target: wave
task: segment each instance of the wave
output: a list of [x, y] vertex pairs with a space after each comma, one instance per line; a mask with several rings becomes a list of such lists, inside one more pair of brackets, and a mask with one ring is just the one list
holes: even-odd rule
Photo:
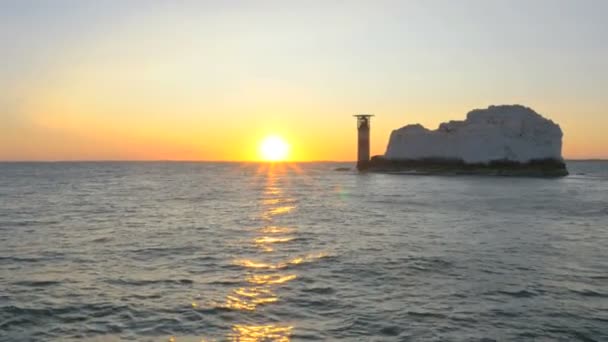
[[127, 279], [108, 279], [104, 281], [109, 284], [129, 286], [148, 286], [168, 284], [177, 285], [191, 285], [195, 282], [193, 280], [184, 278], [182, 279], [147, 279], [143, 280]]

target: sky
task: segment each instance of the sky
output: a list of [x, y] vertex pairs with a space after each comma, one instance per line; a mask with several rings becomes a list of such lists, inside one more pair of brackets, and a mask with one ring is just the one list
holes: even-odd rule
[[556, 0], [282, 1], [193, 1], [1, 0], [0, 11], [0, 160], [257, 160], [259, 143], [268, 135], [280, 135], [291, 145], [289, 160], [354, 160], [356, 156], [356, 124], [352, 114], [372, 112], [372, 154], [384, 154], [391, 130], [416, 122], [435, 129], [441, 121], [463, 119], [469, 110], [496, 104], [523, 104], [558, 123], [564, 132], [563, 151], [565, 158], [608, 158], [608, 0]]

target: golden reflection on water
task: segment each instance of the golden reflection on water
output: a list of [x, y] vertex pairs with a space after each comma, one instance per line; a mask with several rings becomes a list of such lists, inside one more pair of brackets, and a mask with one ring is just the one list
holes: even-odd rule
[[284, 238], [279, 237], [275, 237], [263, 236], [264, 237], [257, 238], [254, 240], [256, 244], [264, 244], [277, 243], [288, 242], [294, 239], [292, 238], [294, 237], [282, 237]]
[[255, 287], [246, 288], [242, 287], [234, 290], [234, 293], [244, 297], [255, 298], [260, 296], [261, 295], [268, 295], [273, 293], [268, 289], [261, 288]]
[[244, 259], [240, 260], [237, 260], [234, 262], [236, 265], [248, 268], [259, 269], [276, 269], [283, 268], [282, 264], [275, 265], [267, 263], [260, 262], [256, 262], [248, 259]]
[[265, 214], [271, 216], [284, 214], [288, 213], [294, 209], [296, 207], [294, 206], [278, 206], [280, 207], [273, 208], [267, 211]]
[[224, 304], [220, 305], [218, 305], [218, 307], [222, 307], [227, 309], [238, 310], [252, 311], [256, 309], [256, 305], [240, 298], [234, 296], [228, 295]]
[[[290, 203], [294, 203], [295, 201], [295, 199], [291, 198], [273, 198], [269, 199], [263, 199], [262, 202], [263, 205], [273, 205]], [[273, 194], [280, 194], [280, 192], [276, 193], [277, 192], [276, 190], [271, 193]]]
[[289, 267], [291, 265], [298, 265], [303, 263], [307, 263], [315, 261], [319, 259], [324, 258], [330, 256], [326, 253], [317, 253], [313, 254], [309, 254], [304, 256], [299, 257], [295, 257], [285, 262], [274, 265], [268, 265], [271, 266], [267, 268], [274, 269], [281, 269]]
[[254, 311], [258, 306], [276, 302], [278, 298], [274, 292], [270, 289], [256, 286], [250, 287], [242, 287], [233, 290], [231, 294], [227, 295], [224, 303], [218, 304], [215, 306], [217, 307], [239, 311]]
[[236, 260], [234, 263], [239, 266], [247, 268], [258, 269], [268, 269], [277, 270], [286, 268], [292, 265], [296, 265], [304, 263], [312, 262], [329, 256], [329, 254], [324, 252], [316, 253], [309, 254], [302, 256], [295, 257], [287, 261], [276, 264], [271, 264], [262, 262], [258, 262], [247, 259]]
[[294, 239], [292, 238], [294, 237], [284, 237], [282, 238], [278, 237], [274, 237], [265, 236], [258, 238], [254, 239], [254, 244], [255, 242], [256, 246], [264, 250], [264, 252], [273, 252], [274, 249], [271, 244], [288, 242]]
[[231, 336], [233, 342], [289, 342], [293, 327], [293, 326], [262, 325], [261, 325], [234, 325], [232, 329], [233, 330]]
[[271, 226], [267, 226], [259, 230], [261, 233], [270, 234], [277, 234], [286, 233], [290, 233], [294, 230], [291, 228], [285, 227]]
[[[280, 195], [281, 193], [281, 189], [277, 187], [271, 186], [269, 186], [265, 189], [264, 194], [267, 195]], [[280, 201], [280, 199], [278, 199], [276, 200]]]
[[261, 215], [262, 218], [267, 221], [271, 221], [274, 216], [283, 215], [290, 213], [292, 210], [296, 208], [296, 206], [294, 205], [281, 205], [279, 206], [273, 207], [268, 209], [264, 211]]
[[247, 278], [247, 281], [253, 284], [260, 285], [267, 285], [280, 284], [296, 279], [297, 276], [294, 274], [287, 275], [275, 274], [267, 274], [265, 275], [253, 275]]
[[[242, 278], [249, 284], [234, 289], [224, 297], [222, 302], [213, 304], [214, 306], [245, 313], [258, 310], [260, 306], [273, 304], [279, 301], [279, 297], [275, 291], [280, 285], [297, 279], [296, 273], [285, 271], [288, 267], [316, 260], [327, 255], [321, 253], [293, 257], [289, 259], [275, 262], [262, 261], [245, 258], [235, 260], [233, 263], [244, 268], [248, 271]], [[265, 261], [274, 255], [275, 249], [293, 241], [297, 232], [296, 228], [272, 225], [274, 220], [289, 214], [296, 208], [296, 200], [284, 194], [283, 181], [288, 181], [288, 177], [282, 178], [281, 173], [287, 172], [286, 168], [270, 165], [267, 170], [266, 183], [260, 202], [263, 209], [260, 215], [265, 221], [265, 226], [256, 230], [258, 236], [252, 238], [251, 243], [265, 253]], [[227, 336], [232, 342], [262, 342], [266, 341], [281, 342], [289, 342], [294, 327], [285, 323], [255, 325], [237, 324], [233, 325], [232, 330]], [[199, 305], [194, 301], [191, 306], [196, 309]]]

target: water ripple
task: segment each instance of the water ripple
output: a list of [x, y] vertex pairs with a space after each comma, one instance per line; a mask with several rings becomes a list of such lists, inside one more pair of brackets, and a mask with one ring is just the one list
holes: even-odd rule
[[607, 267], [605, 247], [608, 243], [606, 203], [608, 164], [570, 167], [579, 176], [557, 180], [395, 176], [333, 172], [337, 164], [285, 165], [210, 163], [51, 163], [0, 165], [0, 340], [25, 341], [202, 341], [490, 341], [553, 340], [608, 341]]

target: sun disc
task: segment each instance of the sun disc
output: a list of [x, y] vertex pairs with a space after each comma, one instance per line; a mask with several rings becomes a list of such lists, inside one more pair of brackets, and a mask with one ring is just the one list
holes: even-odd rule
[[289, 144], [285, 140], [280, 137], [276, 136], [269, 136], [264, 139], [260, 145], [260, 153], [263, 160], [270, 161], [282, 161], [286, 159], [288, 155], [289, 151]]

